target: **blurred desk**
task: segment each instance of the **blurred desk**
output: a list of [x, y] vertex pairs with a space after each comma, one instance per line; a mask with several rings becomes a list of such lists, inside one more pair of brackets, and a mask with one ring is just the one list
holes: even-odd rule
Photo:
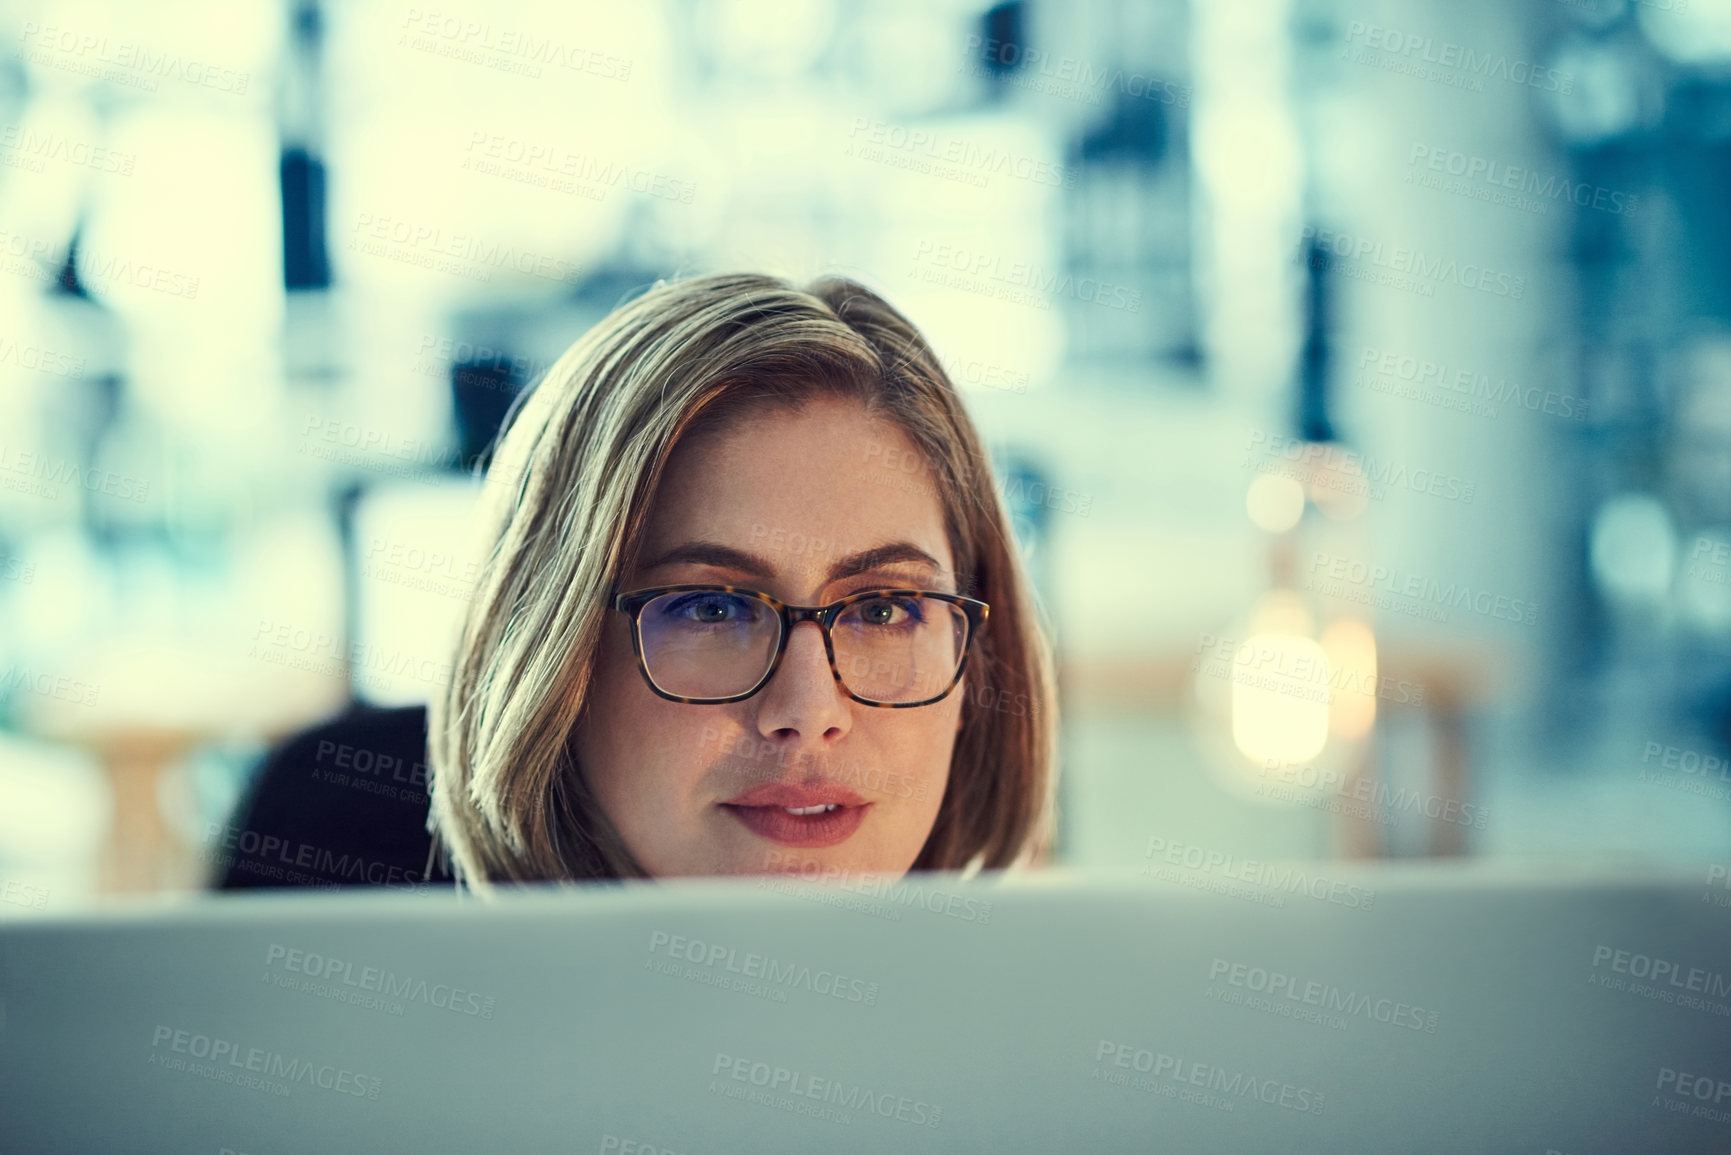
[[[1515, 656], [1491, 644], [1459, 644], [1440, 641], [1434, 644], [1401, 644], [1379, 652], [1377, 673], [1397, 685], [1403, 681], [1423, 688], [1422, 701], [1404, 704], [1391, 700], [1380, 701], [1378, 713], [1412, 710], [1423, 715], [1431, 752], [1428, 790], [1442, 801], [1469, 802], [1474, 788], [1473, 761], [1467, 730], [1470, 715], [1517, 679]], [[1133, 657], [1074, 659], [1061, 664], [1059, 681], [1064, 709], [1074, 711], [1081, 702], [1089, 709], [1125, 712], [1197, 713], [1202, 709], [1194, 691], [1196, 652], [1166, 653], [1143, 659]], [[1368, 816], [1337, 812], [1334, 834], [1337, 853], [1350, 858], [1389, 856], [1383, 827]], [[1429, 830], [1429, 854], [1454, 857], [1466, 851], [1464, 824], [1432, 819]], [[1375, 727], [1359, 744], [1347, 776], [1350, 783], [1381, 776]]]
[[164, 795], [176, 786], [174, 769], [203, 744], [239, 735], [275, 740], [339, 709], [348, 699], [347, 679], [228, 655], [198, 654], [166, 647], [137, 645], [105, 651], [77, 676], [98, 691], [92, 704], [47, 697], [35, 699], [23, 722], [37, 736], [88, 750], [101, 762], [112, 800], [111, 825], [98, 875], [101, 893], [196, 889], [203, 884], [203, 871], [195, 850], [164, 810]]

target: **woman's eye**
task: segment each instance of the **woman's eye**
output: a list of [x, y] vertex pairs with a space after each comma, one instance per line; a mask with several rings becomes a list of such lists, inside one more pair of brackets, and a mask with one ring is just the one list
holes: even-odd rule
[[698, 624], [719, 624], [748, 619], [750, 615], [750, 608], [746, 599], [733, 595], [711, 593], [690, 595], [676, 600], [667, 608], [666, 613], [677, 620]]
[[863, 602], [857, 608], [863, 623], [874, 626], [896, 626], [919, 620], [920, 614], [913, 600], [881, 598]]

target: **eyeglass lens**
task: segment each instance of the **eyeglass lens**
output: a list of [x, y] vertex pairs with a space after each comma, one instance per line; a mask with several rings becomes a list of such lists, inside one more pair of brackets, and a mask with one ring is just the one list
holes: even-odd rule
[[[639, 616], [639, 637], [646, 670], [657, 687], [675, 697], [722, 698], [746, 693], [762, 680], [774, 659], [780, 641], [781, 617], [769, 604], [747, 594], [719, 591], [680, 591], [661, 595], [644, 605]], [[888, 596], [856, 602], [840, 612], [831, 630], [835, 660], [845, 686], [858, 697], [888, 704], [922, 701], [942, 694], [954, 679], [963, 654], [969, 628], [966, 612], [952, 603], [922, 596]]]

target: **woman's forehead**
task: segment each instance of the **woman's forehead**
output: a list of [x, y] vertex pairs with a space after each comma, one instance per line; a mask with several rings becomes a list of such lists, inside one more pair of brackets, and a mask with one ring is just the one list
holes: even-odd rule
[[650, 515], [643, 557], [653, 557], [688, 540], [708, 540], [751, 550], [784, 565], [805, 568], [892, 541], [907, 541], [931, 554], [948, 570], [953, 567], [945, 526], [944, 505], [937, 472], [902, 429], [850, 399], [821, 398], [797, 406], [754, 404], [721, 426], [683, 440], [670, 459]]

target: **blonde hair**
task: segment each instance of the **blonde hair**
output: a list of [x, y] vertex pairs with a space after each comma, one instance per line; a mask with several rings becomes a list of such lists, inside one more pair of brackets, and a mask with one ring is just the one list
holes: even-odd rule
[[1054, 772], [1054, 693], [1050, 659], [982, 443], [934, 352], [912, 324], [875, 293], [849, 280], [828, 277], [801, 291], [781, 279], [757, 275], [718, 275], [660, 284], [611, 313], [572, 346], [529, 394], [501, 436], [485, 489], [483, 530], [492, 548], [478, 578], [448, 682], [430, 703], [429, 747], [434, 828], [449, 847], [459, 877], [482, 891], [492, 881], [543, 881], [646, 876], [597, 804], [570, 741], [586, 703], [615, 582], [631, 568], [662, 473], [680, 438], [753, 400], [790, 402], [825, 393], [853, 396], [899, 427], [925, 456], [942, 503], [962, 593], [990, 603], [990, 620], [970, 657], [961, 692], [965, 695], [946, 791], [914, 870], [1001, 868], [1038, 857], [1051, 837]]

